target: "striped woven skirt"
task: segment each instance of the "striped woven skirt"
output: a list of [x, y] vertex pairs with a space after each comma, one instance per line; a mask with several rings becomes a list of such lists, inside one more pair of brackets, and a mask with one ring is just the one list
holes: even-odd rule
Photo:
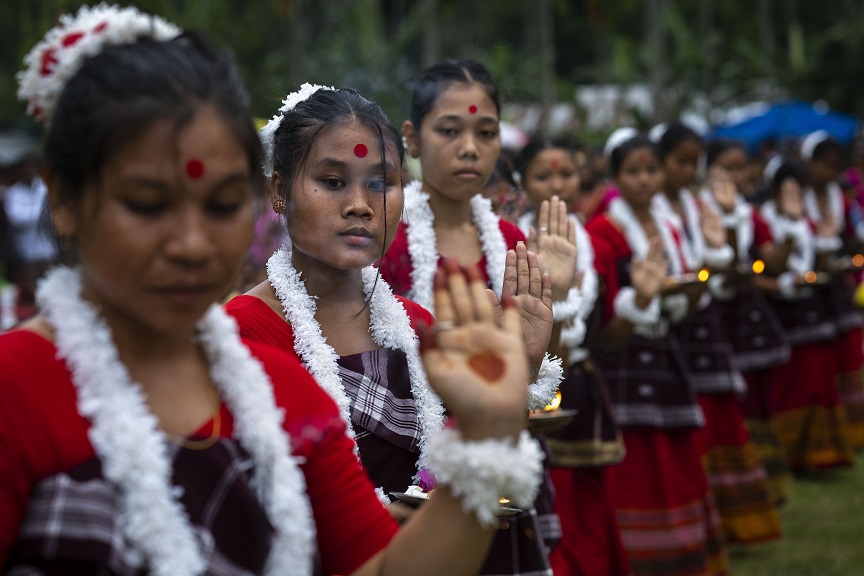
[[706, 419], [706, 425], [697, 431], [697, 437], [702, 453], [702, 462], [717, 503], [725, 538], [728, 543], [753, 544], [778, 538], [781, 533], [780, 522], [769, 493], [768, 480], [759, 452], [751, 441], [744, 426], [742, 410], [737, 395], [721, 394], [699, 395], [699, 401]]
[[624, 427], [623, 432], [627, 454], [623, 462], [614, 468], [614, 495], [618, 508], [618, 518], [623, 544], [630, 558], [632, 574], [636, 576], [722, 575], [728, 572], [728, 563], [719, 515], [702, 466], [694, 428], [672, 428]]

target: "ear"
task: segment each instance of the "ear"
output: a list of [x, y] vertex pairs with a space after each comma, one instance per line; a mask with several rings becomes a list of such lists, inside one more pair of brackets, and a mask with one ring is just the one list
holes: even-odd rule
[[419, 138], [418, 133], [415, 129], [412, 122], [406, 119], [402, 126], [402, 131], [406, 144], [407, 150], [412, 158], [419, 158]]
[[43, 176], [48, 192], [48, 203], [53, 227], [57, 236], [61, 238], [72, 238], [77, 234], [78, 220], [78, 205], [63, 196], [62, 192], [63, 184], [51, 166], [46, 165], [43, 170]]
[[282, 192], [284, 185], [284, 181], [280, 173], [274, 171], [270, 179], [269, 184], [271, 203], [279, 199], [288, 200], [282, 196]]

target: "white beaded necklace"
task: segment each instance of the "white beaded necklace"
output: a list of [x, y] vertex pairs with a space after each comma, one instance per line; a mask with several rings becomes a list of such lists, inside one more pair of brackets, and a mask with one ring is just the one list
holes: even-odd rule
[[[291, 263], [291, 250], [284, 247], [271, 256], [267, 264], [268, 278], [282, 304], [285, 316], [294, 333], [295, 351], [319, 384], [339, 406], [342, 417], [353, 439], [353, 432], [350, 416], [350, 401], [343, 387], [335, 350], [326, 342], [319, 323], [315, 318], [316, 304], [307, 291], [304, 283]], [[370, 331], [374, 341], [381, 347], [403, 351], [406, 355], [411, 388], [421, 428], [419, 470], [426, 467], [426, 445], [431, 434], [444, 426], [444, 408], [436, 393], [431, 389], [419, 355], [417, 338], [405, 309], [392, 293], [388, 284], [380, 279], [376, 282], [377, 270], [370, 266], [362, 270], [365, 296], [370, 299]]]
[[[202, 574], [208, 566], [189, 520], [178, 498], [178, 491], [171, 483], [171, 467], [166, 436], [158, 427], [157, 418], [148, 410], [141, 387], [133, 381], [121, 360], [110, 329], [94, 306], [82, 299], [80, 270], [61, 267], [50, 272], [41, 283], [36, 298], [54, 330], [58, 357], [66, 361], [77, 393], [79, 413], [90, 420], [89, 438], [103, 466], [105, 478], [117, 487], [122, 528], [127, 539], [144, 554], [154, 575]], [[267, 574], [311, 575], [315, 529], [298, 459], [289, 453], [290, 439], [282, 427], [283, 415], [275, 403], [271, 384], [261, 365], [241, 342], [234, 321], [218, 305], [213, 305], [198, 325], [198, 339], [207, 357], [212, 380], [234, 417], [236, 437], [254, 460], [253, 486], [276, 531], [266, 570]]]

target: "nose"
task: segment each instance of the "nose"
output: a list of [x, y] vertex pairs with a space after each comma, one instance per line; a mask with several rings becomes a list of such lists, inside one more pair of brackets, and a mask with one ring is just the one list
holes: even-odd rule
[[346, 200], [343, 206], [342, 215], [345, 218], [356, 217], [354, 218], [371, 219], [374, 215], [374, 209], [370, 197], [373, 194], [381, 194], [370, 191], [364, 185], [358, 184], [349, 187], [346, 191]]
[[176, 220], [170, 224], [171, 228], [169, 240], [166, 245], [166, 253], [172, 259], [187, 265], [199, 265], [207, 261], [214, 252], [214, 244], [213, 239], [207, 226], [206, 217], [200, 208], [192, 207], [184, 207]]
[[553, 175], [551, 182], [551, 186], [553, 193], [560, 195], [564, 188], [564, 179], [559, 175]]
[[471, 131], [467, 130], [463, 134], [460, 143], [459, 155], [460, 159], [471, 158], [478, 158], [478, 152], [477, 143], [474, 135]]

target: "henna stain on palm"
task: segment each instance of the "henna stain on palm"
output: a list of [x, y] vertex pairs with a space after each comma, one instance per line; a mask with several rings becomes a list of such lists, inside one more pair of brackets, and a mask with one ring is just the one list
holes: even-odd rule
[[468, 360], [468, 365], [472, 370], [488, 382], [496, 382], [500, 380], [504, 373], [505, 369], [505, 363], [499, 356], [492, 352], [483, 352], [472, 355]]

